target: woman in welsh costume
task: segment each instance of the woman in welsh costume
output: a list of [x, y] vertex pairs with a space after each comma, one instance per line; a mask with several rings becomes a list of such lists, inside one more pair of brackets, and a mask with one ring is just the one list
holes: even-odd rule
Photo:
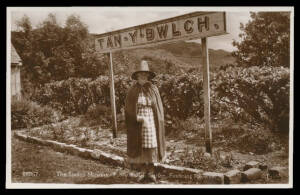
[[138, 69], [132, 74], [131, 78], [137, 81], [128, 91], [125, 102], [125, 120], [127, 131], [127, 148], [128, 162], [132, 165], [142, 165], [144, 173], [142, 180], [149, 179], [154, 182], [156, 181], [154, 170], [154, 163], [164, 161], [166, 157], [165, 135], [164, 122], [164, 114], [162, 102], [158, 89], [155, 85], [149, 81], [155, 77], [155, 72], [150, 71], [147, 61], [143, 60]]

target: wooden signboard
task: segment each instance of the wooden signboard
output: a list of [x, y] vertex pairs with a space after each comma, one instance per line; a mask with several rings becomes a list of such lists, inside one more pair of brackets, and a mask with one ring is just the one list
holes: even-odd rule
[[96, 35], [95, 44], [95, 49], [100, 53], [106, 53], [119, 50], [143, 47], [181, 40], [198, 39], [200, 38], [226, 34], [226, 17], [225, 12], [195, 12], [183, 15], [159, 21], [127, 28], [98, 35]]
[[212, 135], [210, 123], [210, 92], [209, 71], [208, 44], [207, 37], [227, 34], [226, 21], [226, 12], [195, 12], [154, 22], [110, 32], [102, 34], [96, 35], [95, 46], [96, 51], [100, 53], [110, 53], [110, 69], [111, 91], [111, 101], [113, 125], [113, 138], [117, 137], [117, 130], [114, 85], [113, 75], [112, 52], [120, 50], [147, 47], [159, 44], [168, 43], [181, 40], [201, 39], [202, 47], [202, 59], [204, 102], [205, 133], [206, 147], [207, 152], [212, 153]]

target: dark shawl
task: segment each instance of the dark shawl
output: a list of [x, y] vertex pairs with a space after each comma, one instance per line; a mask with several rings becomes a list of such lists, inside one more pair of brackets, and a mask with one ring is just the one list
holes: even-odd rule
[[142, 127], [142, 123], [137, 122], [137, 110], [136, 105], [139, 93], [142, 89], [143, 91], [147, 88], [149, 93], [148, 93], [152, 101], [152, 106], [154, 114], [154, 118], [155, 122], [157, 139], [158, 149], [158, 157], [161, 162], [165, 157], [165, 139], [164, 118], [164, 114], [162, 102], [159, 92], [156, 86], [148, 82], [143, 86], [137, 83], [132, 86], [129, 90], [126, 97], [125, 104], [125, 121], [127, 129], [127, 153], [129, 157], [133, 158], [137, 157], [141, 155], [142, 147], [142, 133], [141, 129]]

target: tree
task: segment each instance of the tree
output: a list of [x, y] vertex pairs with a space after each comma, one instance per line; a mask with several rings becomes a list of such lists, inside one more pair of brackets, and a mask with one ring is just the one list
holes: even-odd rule
[[62, 46], [65, 39], [64, 30], [57, 22], [55, 14], [50, 13], [48, 16], [39, 26], [34, 32], [35, 36], [35, 40], [32, 42], [35, 47], [34, 51], [36, 52], [39, 51], [40, 55], [43, 56], [43, 62], [40, 66], [40, 72], [42, 79], [43, 77], [42, 83], [46, 83], [55, 80], [59, 80], [66, 79], [73, 74], [73, 64], [67, 63], [68, 62], [72, 62], [71, 58], [68, 51]]
[[243, 32], [239, 35], [242, 39], [242, 42], [233, 41], [233, 45], [237, 47], [237, 51], [233, 51], [233, 56], [235, 56], [237, 60], [237, 64], [239, 65], [248, 67], [253, 66], [271, 66], [276, 67], [280, 66], [289, 67], [290, 61], [290, 13], [288, 12], [259, 12], [257, 13], [251, 12], [251, 16], [252, 20], [247, 23], [246, 25], [240, 24], [240, 28]]
[[22, 30], [18, 32], [12, 32], [12, 41], [20, 55], [23, 61], [25, 74], [28, 76], [30, 81], [38, 85], [57, 80], [64, 80], [73, 77], [90, 77], [94, 78], [104, 73], [106, 68], [106, 63], [102, 56], [97, 55], [94, 48], [93, 38], [89, 34], [87, 26], [81, 21], [79, 16], [71, 15], [66, 19], [65, 26], [62, 26], [58, 23], [55, 14], [50, 13], [47, 18], [34, 28], [31, 25], [30, 19], [25, 15], [22, 19], [17, 22], [18, 27]]
[[18, 52], [22, 61], [23, 66], [21, 68], [22, 92], [24, 96], [31, 96], [34, 92], [36, 88], [40, 85], [42, 78], [40, 75], [41, 72], [39, 68], [43, 63], [44, 55], [38, 50], [36, 50], [35, 37], [34, 31], [29, 18], [26, 14], [20, 20], [16, 22], [17, 25], [20, 30], [11, 34], [12, 38], [11, 41], [14, 46]]

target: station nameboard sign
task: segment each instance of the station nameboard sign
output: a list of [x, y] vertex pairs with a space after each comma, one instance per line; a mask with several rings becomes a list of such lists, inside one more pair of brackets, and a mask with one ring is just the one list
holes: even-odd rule
[[175, 17], [154, 22], [114, 31], [102, 34], [96, 35], [95, 44], [95, 48], [97, 52], [102, 53], [106, 53], [119, 50], [136, 48], [149, 46], [164, 43], [176, 41], [181, 40], [188, 40], [197, 39], [205, 37], [215, 36], [225, 34], [227, 34], [226, 27], [226, 12], [194, 12], [191, 13]]

